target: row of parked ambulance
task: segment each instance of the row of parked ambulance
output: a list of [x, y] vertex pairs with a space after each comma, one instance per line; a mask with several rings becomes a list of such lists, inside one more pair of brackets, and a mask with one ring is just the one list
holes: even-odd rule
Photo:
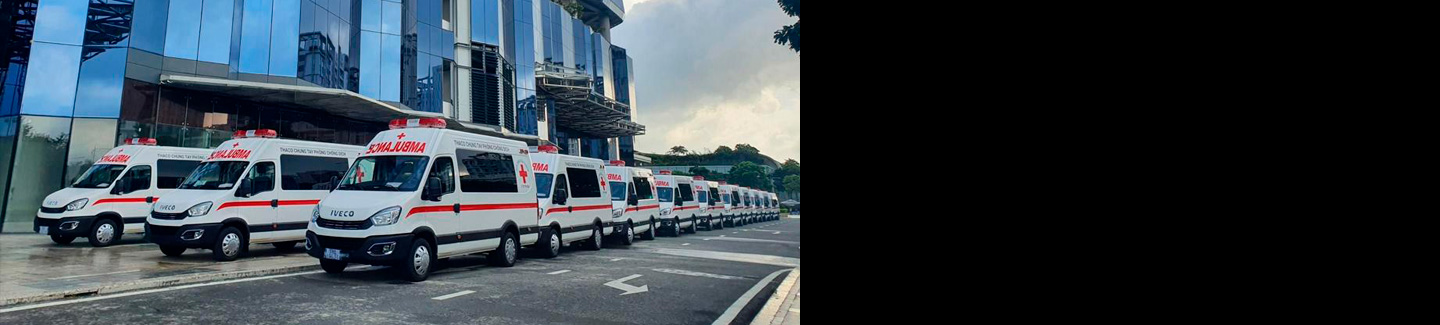
[[437, 259], [484, 252], [492, 265], [513, 266], [522, 247], [532, 248], [544, 257], [556, 257], [566, 243], [599, 250], [608, 239], [628, 246], [637, 237], [647, 239], [779, 219], [778, 198], [771, 193], [713, 181], [625, 166], [620, 162], [558, 154], [555, 145], [528, 147], [522, 142], [447, 129], [445, 120], [438, 119], [395, 119], [365, 147], [275, 138], [275, 130], [240, 131], [214, 150], [156, 146], [155, 139], [129, 139], [106, 154], [69, 187], [48, 195], [35, 218], [34, 230], [63, 245], [83, 236], [95, 247], [112, 245], [124, 234], [142, 233], [167, 256], [179, 256], [189, 249], [209, 249], [216, 260], [232, 261], [246, 252], [250, 244], [271, 244], [282, 250], [301, 245], [328, 272], [339, 273], [350, 263], [392, 266], [412, 282], [426, 279]]

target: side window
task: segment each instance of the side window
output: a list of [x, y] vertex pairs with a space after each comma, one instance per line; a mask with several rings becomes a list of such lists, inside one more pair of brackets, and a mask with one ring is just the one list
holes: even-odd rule
[[426, 179], [427, 181], [431, 178], [440, 178], [444, 194], [453, 193], [456, 189], [454, 166], [452, 158], [448, 157], [440, 157], [435, 161], [429, 174]]
[[271, 162], [262, 162], [254, 164], [246, 178], [251, 181], [253, 192], [255, 194], [274, 190], [275, 163]]
[[652, 186], [650, 182], [647, 178], [639, 177], [635, 177], [633, 185], [634, 186], [639, 199], [643, 200], [648, 199], [654, 199], [654, 194], [652, 191]]
[[677, 188], [680, 194], [680, 200], [686, 202], [695, 201], [693, 195], [692, 190], [693, 192], [693, 186], [686, 184], [681, 184], [681, 186]]
[[578, 198], [597, 198], [601, 197], [600, 186], [598, 182], [599, 178], [596, 175], [596, 171], [591, 169], [567, 168], [565, 173], [575, 176], [576, 181], [573, 181], [571, 185], [571, 196]]
[[518, 192], [517, 177], [513, 158], [507, 154], [474, 151], [470, 150], [456, 150], [462, 167], [460, 171], [460, 184], [462, 192], [490, 192], [513, 193]]
[[151, 167], [147, 165], [133, 166], [126, 176], [129, 180], [130, 184], [128, 189], [130, 192], [150, 189], [152, 173]]
[[569, 198], [568, 192], [568, 188], [567, 179], [566, 175], [560, 175], [555, 182], [554, 198], [554, 202], [562, 202]]
[[281, 171], [281, 189], [286, 190], [329, 190], [335, 187], [340, 178], [348, 169], [348, 160], [343, 158], [288, 155], [281, 155], [280, 159]]
[[184, 178], [194, 170], [200, 163], [200, 161], [180, 160], [166, 160], [162, 159], [157, 161], [157, 168], [156, 172], [157, 176], [156, 183], [157, 188], [162, 189], [173, 189], [178, 187], [183, 182]]

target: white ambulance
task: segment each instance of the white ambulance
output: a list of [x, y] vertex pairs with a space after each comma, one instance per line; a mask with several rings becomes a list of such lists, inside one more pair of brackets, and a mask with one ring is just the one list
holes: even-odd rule
[[687, 176], [674, 176], [667, 170], [661, 170], [655, 177], [656, 192], [660, 206], [660, 214], [657, 227], [661, 234], [666, 234], [678, 237], [687, 232], [693, 234], [695, 229], [694, 218], [695, 210], [697, 204], [693, 195], [692, 179]]
[[612, 219], [608, 229], [618, 237], [622, 244], [628, 245], [633, 242], [635, 235], [638, 231], [643, 239], [656, 239], [656, 229], [652, 226], [657, 219], [659, 211], [659, 202], [655, 195], [654, 176], [649, 169], [625, 167], [623, 161], [617, 160], [611, 160], [610, 166], [606, 166], [606, 178], [611, 189], [612, 209]]
[[704, 180], [703, 176], [693, 176], [692, 181], [693, 195], [696, 200], [695, 211], [693, 215], [695, 226], [704, 225], [706, 230], [712, 230], [709, 222], [713, 205], [711, 198], [709, 182]]
[[88, 238], [91, 246], [102, 247], [116, 243], [124, 233], [139, 233], [143, 231], [145, 219], [154, 201], [172, 191], [209, 153], [209, 149], [156, 146], [156, 140], [152, 138], [132, 138], [124, 140], [122, 145], [110, 150], [68, 187], [50, 194], [44, 200], [34, 221], [34, 231], [50, 237], [55, 243], [68, 244], [78, 237]]
[[704, 181], [706, 188], [707, 199], [706, 218], [704, 224], [706, 224], [708, 230], [723, 229], [723, 218], [726, 212], [726, 206], [724, 203], [724, 196], [720, 187], [720, 182], [714, 181]]
[[723, 206], [722, 214], [719, 218], [723, 227], [720, 228], [739, 226], [737, 222], [737, 214], [741, 212], [738, 191], [738, 186], [733, 185], [729, 185], [724, 181], [719, 181], [719, 188]]
[[195, 168], [178, 189], [156, 201], [146, 223], [149, 240], [160, 246], [166, 256], [180, 256], [188, 248], [210, 249], [215, 260], [232, 261], [247, 251], [250, 243], [269, 243], [280, 249], [289, 249], [304, 240], [306, 225], [313, 209], [336, 185], [350, 164], [364, 148], [355, 146], [276, 138], [276, 130], [263, 129], [236, 132], [233, 139], [224, 142], [207, 156], [205, 162]]
[[771, 220], [779, 220], [780, 216], [780, 206], [777, 193], [768, 193], [769, 199], [771, 203]]
[[537, 188], [536, 195], [539, 202], [540, 225], [539, 240], [536, 247], [545, 258], [558, 256], [561, 245], [580, 241], [586, 248], [596, 250], [601, 249], [603, 231], [612, 218], [609, 192], [604, 177], [605, 163], [598, 159], [558, 154], [558, 147], [549, 144], [537, 147], [536, 152], [530, 153], [531, 167]]
[[536, 178], [531, 167], [528, 147], [523, 142], [446, 129], [446, 121], [439, 118], [394, 120], [389, 129], [376, 135], [342, 179], [339, 186], [314, 207], [305, 237], [307, 254], [319, 259], [321, 267], [328, 273], [340, 273], [349, 263], [388, 265], [409, 281], [423, 281], [430, 275], [437, 260], [462, 255], [488, 252], [489, 261], [496, 266], [514, 266], [521, 246], [537, 243], [539, 236]]
[[741, 214], [742, 224], [749, 224], [753, 223], [757, 210], [755, 198], [755, 190], [747, 187], [741, 186], [740, 191], [741, 199], [743, 208]]

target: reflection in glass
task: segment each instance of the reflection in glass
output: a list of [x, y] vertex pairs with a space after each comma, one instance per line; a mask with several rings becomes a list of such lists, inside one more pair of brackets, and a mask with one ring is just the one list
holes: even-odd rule
[[15, 159], [12, 171], [24, 171], [17, 173], [11, 173], [4, 216], [4, 228], [9, 230], [20, 229], [30, 229], [34, 217], [45, 196], [67, 185], [64, 178], [65, 160], [67, 145], [70, 141], [71, 119], [67, 117], [22, 116], [14, 156], [25, 159]]
[[38, 42], [32, 44], [31, 58], [29, 63], [21, 110], [23, 114], [58, 116], [70, 116], [73, 112], [74, 103], [81, 50], [80, 46], [61, 45]]
[[300, 12], [300, 0], [274, 0], [274, 6], [273, 25], [270, 54], [270, 67], [269, 71], [270, 75], [293, 77], [297, 76], [297, 61], [298, 57]]
[[169, 16], [167, 22], [164, 55], [170, 57], [181, 58], [194, 60], [197, 56], [200, 33], [200, 23], [201, 15], [196, 14], [201, 12], [203, 2], [194, 0], [181, 0], [179, 1], [171, 1], [169, 5]]
[[272, 0], [245, 0], [243, 6], [243, 12], [240, 49], [239, 72], [243, 73], [266, 74], [269, 63], [269, 44], [271, 40], [270, 29], [272, 22]]
[[136, 0], [134, 5], [133, 24], [133, 34], [131, 45], [136, 48], [159, 54], [163, 52], [165, 41], [166, 23], [169, 4], [168, 0]]
[[85, 34], [85, 24], [88, 8], [88, 0], [45, 0], [39, 2], [35, 15], [34, 41], [76, 45], [81, 45]]
[[117, 120], [109, 118], [75, 118], [71, 127], [71, 139], [67, 156], [65, 184], [68, 184], [74, 180], [112, 148], [116, 146], [116, 134]]
[[129, 40], [135, 0], [90, 0], [89, 13], [83, 45], [127, 46]]
[[234, 0], [204, 0], [198, 55], [198, 60], [208, 62], [225, 64], [229, 62], [233, 22]]
[[360, 94], [372, 98], [380, 98], [381, 64], [381, 34], [369, 31], [362, 31], [360, 40], [359, 67]]
[[73, 116], [78, 117], [99, 117], [114, 118], [119, 117], [120, 113], [124, 72], [127, 52], [125, 47], [106, 47], [90, 46], [84, 48], [83, 58], [80, 67], [74, 111]]
[[400, 100], [400, 91], [401, 53], [401, 39], [400, 35], [381, 34], [382, 41], [381, 43], [380, 80], [381, 90], [379, 99], [388, 101], [397, 102]]

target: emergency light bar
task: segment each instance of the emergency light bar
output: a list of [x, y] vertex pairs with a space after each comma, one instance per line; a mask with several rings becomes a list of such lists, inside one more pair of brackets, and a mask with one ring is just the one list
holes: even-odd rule
[[235, 132], [232, 138], [250, 138], [254, 137], [267, 138], [273, 138], [277, 137], [277, 132], [272, 129], [260, 129], [258, 130], [243, 130]]
[[121, 143], [127, 145], [144, 145], [153, 146], [157, 145], [157, 140], [153, 138], [127, 138]]
[[693, 180], [705, 180], [703, 176], [693, 176]]
[[612, 166], [625, 166], [625, 162], [622, 160], [612, 160], [608, 163]]
[[441, 118], [421, 118], [419, 119], [398, 119], [392, 120], [389, 124], [389, 129], [415, 128], [419, 127], [422, 128], [446, 128], [447, 122]]
[[720, 183], [718, 184], [723, 185], [727, 185], [726, 181], [722, 181], [724, 180], [718, 182]]
[[657, 173], [660, 175], [671, 175], [671, 171], [667, 170], [662, 170]]
[[558, 146], [547, 144], [545, 145], [541, 145], [536, 149], [540, 152], [545, 153], [549, 153], [554, 154], [558, 153]]

